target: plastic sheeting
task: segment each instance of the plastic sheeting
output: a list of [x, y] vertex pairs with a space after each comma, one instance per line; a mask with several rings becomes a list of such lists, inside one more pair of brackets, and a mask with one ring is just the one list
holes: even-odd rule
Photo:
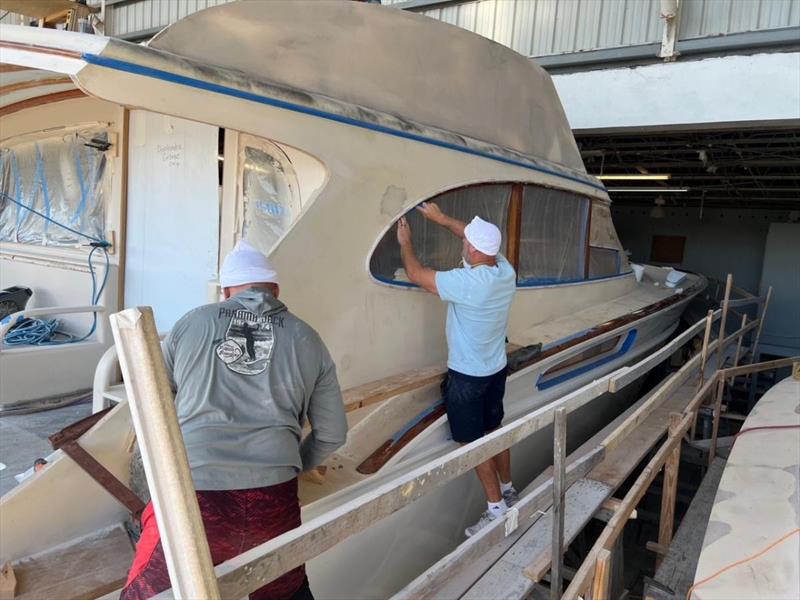
[[245, 218], [243, 232], [244, 238], [256, 247], [268, 254], [300, 214], [300, 203], [297, 176], [289, 160], [280, 148], [263, 140], [254, 140], [251, 142], [245, 141], [240, 151], [241, 176]]
[[568, 192], [535, 186], [525, 186], [523, 198], [518, 275], [520, 285], [539, 285], [584, 280], [584, 271], [586, 228], [589, 200]]
[[590, 247], [589, 252], [589, 278], [592, 279], [617, 275], [619, 272], [620, 254], [618, 250], [610, 249], [606, 248]]
[[[12, 145], [0, 149], [0, 190], [22, 204], [34, 209], [56, 221], [88, 235], [100, 239], [104, 238], [104, 199], [106, 188], [107, 161], [103, 150], [86, 145], [93, 139], [103, 143], [109, 138], [103, 128], [65, 134]], [[84, 243], [84, 239], [7, 200], [0, 199], [0, 241], [57, 246], [73, 246]]]
[[[500, 252], [504, 254], [506, 246], [507, 216], [512, 186], [507, 184], [490, 184], [459, 189], [445, 193], [430, 200], [437, 203], [446, 214], [465, 222], [471, 221], [476, 215], [498, 226], [503, 234], [503, 241]], [[462, 241], [448, 230], [427, 220], [413, 208], [406, 216], [411, 227], [413, 244], [418, 257], [425, 266], [438, 270], [447, 270], [461, 266]], [[402, 266], [399, 247], [394, 226], [382, 238], [372, 256], [370, 262], [370, 270], [373, 276], [380, 280], [400, 283], [408, 281]]]

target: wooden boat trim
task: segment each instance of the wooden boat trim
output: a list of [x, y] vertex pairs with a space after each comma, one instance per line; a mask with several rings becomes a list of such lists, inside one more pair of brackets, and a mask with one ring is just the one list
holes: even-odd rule
[[0, 118], [22, 110], [55, 102], [85, 97], [86, 95], [81, 89], [73, 89], [31, 98], [0, 108]]

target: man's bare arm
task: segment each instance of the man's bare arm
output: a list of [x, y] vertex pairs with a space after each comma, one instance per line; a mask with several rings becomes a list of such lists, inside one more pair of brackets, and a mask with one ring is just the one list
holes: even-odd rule
[[422, 265], [415, 253], [411, 239], [411, 230], [404, 216], [398, 221], [397, 230], [397, 236], [401, 251], [401, 259], [410, 282], [420, 286], [427, 291], [438, 295], [435, 279], [436, 271]]
[[448, 229], [457, 236], [462, 239], [464, 238], [464, 231], [466, 224], [459, 220], [449, 216], [442, 212], [439, 206], [433, 202], [425, 202], [416, 208], [421, 213], [429, 220]]

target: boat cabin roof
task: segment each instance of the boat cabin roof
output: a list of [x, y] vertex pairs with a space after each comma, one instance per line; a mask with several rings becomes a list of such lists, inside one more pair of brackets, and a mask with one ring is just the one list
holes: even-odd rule
[[308, 91], [484, 141], [583, 171], [584, 167], [550, 76], [531, 60], [502, 45], [468, 31], [411, 12], [360, 2], [298, 2], [293, 0], [249, 1], [220, 5], [188, 16], [163, 30], [149, 43], [150, 47], [219, 67], [238, 70], [253, 78]]

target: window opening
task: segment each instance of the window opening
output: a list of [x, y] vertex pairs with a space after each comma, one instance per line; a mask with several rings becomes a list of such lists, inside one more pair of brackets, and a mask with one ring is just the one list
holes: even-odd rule
[[[476, 215], [498, 226], [504, 234], [500, 252], [505, 255], [507, 245], [508, 211], [512, 188], [512, 184], [488, 184], [456, 189], [430, 199], [438, 204], [445, 213], [467, 223]], [[462, 241], [444, 228], [430, 222], [417, 211], [413, 209], [406, 214], [412, 231], [412, 239], [417, 255], [423, 264], [436, 270], [448, 270], [461, 266]], [[381, 281], [401, 285], [411, 285], [403, 268], [396, 236], [395, 228], [391, 227], [384, 235], [378, 244], [370, 260], [370, 271], [373, 277]]]
[[589, 259], [588, 263], [589, 267], [588, 276], [591, 279], [613, 276], [619, 273], [620, 267], [619, 251], [615, 249], [604, 248], [589, 246]]
[[[107, 192], [108, 172], [105, 152], [109, 147], [107, 129], [95, 128], [9, 145], [0, 149], [0, 191], [18, 202], [0, 201], [0, 241], [53, 246], [76, 246], [85, 242], [83, 235], [98, 239], [103, 239], [105, 230], [104, 197]], [[56, 226], [22, 206], [28, 207], [78, 232]]]
[[244, 214], [243, 237], [264, 252], [269, 253], [298, 217], [301, 210], [301, 205], [297, 176], [291, 162], [283, 151], [276, 144], [249, 136], [241, 135], [239, 157], [241, 190]]
[[521, 286], [540, 285], [581, 281], [585, 276], [585, 245], [589, 200], [568, 192], [526, 184], [523, 194], [518, 273], [518, 281]]

